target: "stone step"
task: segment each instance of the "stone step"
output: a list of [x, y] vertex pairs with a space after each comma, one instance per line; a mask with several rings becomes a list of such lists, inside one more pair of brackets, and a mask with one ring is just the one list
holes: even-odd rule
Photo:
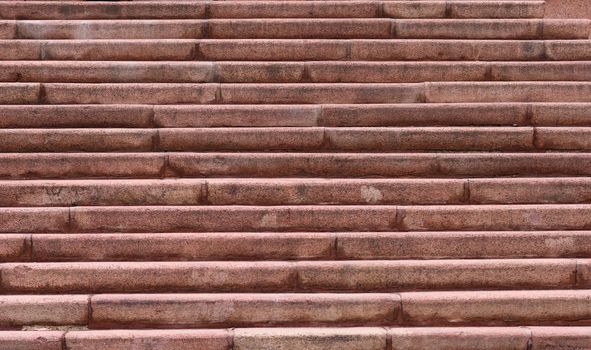
[[21, 105], [30, 104], [329, 104], [437, 103], [548, 102], [591, 102], [591, 82], [432, 82], [427, 83], [336, 83], [332, 84], [320, 83], [245, 84], [193, 83], [121, 83], [117, 84], [61, 83], [0, 83], [0, 103]]
[[[5, 328], [19, 329], [23, 326], [36, 325], [88, 325], [92, 328], [200, 328], [271, 326], [299, 326], [303, 324], [321, 326], [352, 326], [391, 325], [452, 326], [473, 325], [488, 326], [587, 325], [591, 310], [588, 304], [590, 290], [562, 290], [524, 291], [489, 291], [417, 292], [357, 294], [306, 293], [258, 294], [124, 294], [16, 296], [0, 296], [0, 324]], [[93, 310], [89, 316], [89, 304]]]
[[111, 178], [214, 177], [261, 178], [306, 177], [351, 178], [359, 177], [398, 178], [418, 177], [439, 178], [508, 176], [591, 176], [591, 155], [587, 153], [398, 153], [224, 153], [152, 153], [0, 153], [0, 179], [44, 179]]
[[445, 104], [432, 103], [428, 104], [383, 104], [337, 105], [325, 104], [316, 106], [312, 105], [101, 105], [0, 105], [0, 125], [3, 129], [20, 128], [42, 129], [69, 128], [198, 128], [221, 127], [387, 127], [432, 126], [537, 126], [542, 127], [565, 126], [591, 126], [591, 104], [587, 103], [463, 103]]
[[179, 1], [153, 2], [102, 2], [98, 1], [74, 2], [40, 1], [10, 2], [0, 2], [0, 19], [150, 19], [261, 18], [372, 18], [376, 17], [399, 18], [538, 18], [544, 17], [544, 1], [497, 1], [490, 3], [481, 3], [470, 1], [428, 1], [416, 3], [415, 1], [401, 1], [391, 2], [371, 1], [293, 1], [287, 2], [265, 1], [235, 1], [213, 2], [197, 1], [193, 2]]
[[126, 62], [30, 61], [0, 61], [0, 82], [86, 83], [406, 83], [450, 81], [591, 81], [591, 61], [569, 62], [384, 62], [263, 62]]
[[0, 292], [13, 294], [30, 293], [113, 293], [214, 292], [320, 292], [324, 291], [379, 292], [452, 290], [527, 289], [564, 289], [589, 287], [589, 274], [591, 261], [568, 259], [480, 259], [476, 260], [409, 260], [387, 261], [374, 260], [342, 262], [338, 261], [260, 262], [121, 262], [8, 263], [0, 264], [1, 279]]
[[[568, 320], [572, 315], [587, 316], [590, 312], [586, 304], [589, 291], [521, 291], [512, 292], [440, 292], [389, 294], [245, 294], [230, 295], [226, 294], [128, 295], [96, 295], [92, 297], [93, 314], [90, 323], [92, 328], [116, 327], [129, 325], [157, 327], [184, 326], [198, 327], [206, 325], [212, 327], [224, 325], [257, 326], [272, 320], [274, 325], [296, 325], [311, 321], [319, 325], [348, 325], [397, 324], [401, 315], [404, 323], [431, 320], [434, 324], [448, 325], [451, 320], [472, 320], [476, 317], [491, 322], [510, 319], [508, 323], [539, 322], [540, 313], [544, 314], [543, 320], [555, 321]], [[432, 315], [439, 311], [441, 316], [435, 320]]]
[[413, 39], [589, 39], [590, 20], [554, 19], [391, 19], [376, 18], [372, 19], [214, 19], [192, 20], [36, 20], [0, 21], [0, 38], [5, 39], [198, 39], [202, 38], [219, 39], [255, 39], [259, 38], [274, 39], [384, 39], [388, 38]]
[[7, 143], [0, 145], [0, 152], [140, 152], [163, 151], [231, 151], [242, 152], [246, 151], [351, 152], [412, 152], [435, 151], [501, 151], [506, 152], [564, 150], [584, 151], [591, 150], [591, 127], [562, 127], [558, 128], [534, 127], [417, 127], [397, 128], [375, 127], [370, 128], [320, 127], [275, 127], [271, 128], [182, 128], [160, 129], [20, 129], [0, 130], [0, 137]]
[[143, 205], [346, 205], [381, 204], [387, 205], [446, 204], [558, 204], [591, 203], [591, 177], [564, 178], [522, 178], [444, 179], [306, 179], [302, 178], [282, 179], [211, 179], [97, 180], [50, 180], [0, 181], [0, 207], [102, 206]]
[[3, 224], [0, 228], [1, 233], [48, 233], [75, 232], [104, 233], [121, 232], [125, 233], [142, 232], [148, 233], [169, 232], [287, 232], [310, 231], [326, 232], [343, 231], [384, 231], [501, 231], [522, 230], [526, 231], [547, 230], [587, 230], [591, 228], [591, 204], [554, 204], [550, 205], [449, 205], [415, 206], [370, 205], [356, 206], [140, 206], [25, 208], [1, 208], [0, 214]]
[[220, 61], [327, 61], [331, 60], [368, 61], [422, 61], [538, 61], [542, 60], [559, 61], [591, 61], [590, 40], [482, 40], [416, 39], [359, 40], [293, 39], [185, 39], [163, 40], [148, 39], [140, 40], [125, 39], [97, 40], [81, 39], [83, 40], [0, 40], [0, 60], [63, 60], [86, 61], [178, 61], [207, 60]]
[[40, 262], [81, 261], [225, 261], [292, 260], [349, 260], [460, 259], [573, 258], [591, 255], [591, 231], [492, 231], [474, 232], [291, 232], [287, 233], [269, 232], [243, 232], [239, 234], [222, 232], [184, 233], [103, 233], [99, 234], [81, 233], [51, 234], [0, 234], [0, 258], [6, 262], [36, 261]]
[[496, 350], [500, 349], [533, 350], [564, 347], [577, 348], [589, 347], [591, 340], [589, 327], [454, 327], [384, 328], [380, 327], [304, 328], [246, 328], [228, 329], [134, 330], [38, 331], [0, 331], [0, 347], [15, 350], [60, 350], [64, 348], [75, 350], [118, 350], [123, 348], [136, 347], [142, 348], [146, 344], [151, 344], [162, 350], [249, 350], [274, 349], [288, 346], [295, 350], [385, 350], [389, 343], [396, 350], [422, 350], [435, 345], [442, 350], [463, 349], [477, 349]]

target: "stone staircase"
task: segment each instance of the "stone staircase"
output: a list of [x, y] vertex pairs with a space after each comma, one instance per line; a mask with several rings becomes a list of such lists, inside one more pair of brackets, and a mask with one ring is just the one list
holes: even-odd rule
[[549, 19], [543, 1], [397, 1], [393, 0], [285, 1], [0, 1], [0, 350], [118, 350], [122, 349], [199, 350], [377, 350], [462, 349], [486, 350], [591, 349], [591, 25], [588, 19]]

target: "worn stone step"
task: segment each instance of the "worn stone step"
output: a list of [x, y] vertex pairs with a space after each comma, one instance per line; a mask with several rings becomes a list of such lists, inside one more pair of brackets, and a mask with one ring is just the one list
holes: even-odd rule
[[2, 233], [71, 232], [146, 232], [234, 232], [267, 231], [284, 232], [313, 231], [323, 232], [346, 231], [496, 231], [523, 230], [527, 231], [544, 230], [588, 230], [591, 226], [591, 205], [579, 204], [555, 204], [551, 205], [451, 205], [416, 206], [368, 205], [360, 206], [140, 206], [26, 208], [0, 208], [0, 216], [4, 223], [0, 229]]
[[[431, 180], [409, 179], [380, 180], [374, 179], [337, 179], [331, 180], [313, 179], [171, 179], [157, 180], [115, 180], [0, 181], [0, 206], [42, 206], [147, 205], [197, 205], [201, 204], [224, 205], [246, 204], [250, 205], [319, 204], [459, 204], [469, 200], [464, 191], [468, 182], [462, 179], [451, 180], [435, 179]], [[566, 181], [557, 180], [546, 183], [546, 190], [551, 194], [553, 184], [561, 184], [565, 202], [574, 197], [573, 201], [584, 202], [587, 190], [585, 188], [589, 181], [580, 180]], [[483, 195], [479, 190], [473, 189], [480, 202], [496, 202], [502, 194], [492, 193], [495, 182], [484, 183]], [[522, 181], [525, 193], [530, 187], [526, 179]], [[505, 182], [501, 182], [499, 186], [506, 186]], [[537, 186], [545, 185], [540, 182]]]
[[89, 319], [89, 314], [90, 296], [86, 295], [0, 295], [0, 328], [20, 330], [24, 326], [84, 326], [88, 325]]
[[103, 40], [82, 39], [78, 40], [0, 40], [0, 60], [65, 60], [96, 61], [185, 61], [190, 60], [241, 61], [321, 61], [325, 60], [390, 61], [412, 60], [449, 61], [536, 61], [542, 60], [561, 61], [591, 60], [590, 40], [483, 40], [418, 39], [356, 40], [304, 39], [179, 39], [169, 40], [147, 39], [143, 40], [121, 39]]
[[390, 328], [374, 327], [274, 328], [238, 328], [231, 331], [226, 329], [132, 330], [40, 331], [0, 331], [0, 348], [15, 350], [60, 350], [64, 348], [75, 350], [117, 350], [128, 347], [143, 347], [147, 342], [163, 350], [252, 350], [269, 349], [289, 346], [296, 350], [385, 350], [390, 343], [396, 350], [422, 350], [435, 345], [440, 349], [447, 350], [457, 349], [516, 350], [558, 348], [563, 347], [584, 348], [590, 345], [589, 327], [553, 327], [438, 327]]
[[557, 102], [591, 102], [591, 82], [535, 82], [443, 82], [421, 83], [285, 83], [278, 84], [268, 83], [253, 84], [185, 83], [106, 83], [102, 84], [80, 83], [0, 83], [0, 104], [171, 104], [341, 104], [428, 103]]
[[319, 106], [303, 105], [135, 105], [0, 105], [0, 127], [5, 129], [20, 128], [42, 129], [69, 128], [191, 128], [226, 127], [391, 127], [428, 126], [591, 126], [591, 105], [587, 103], [455, 103], [451, 104], [380, 104], [340, 105], [324, 104]]
[[[405, 129], [373, 128], [278, 128], [262, 129], [258, 128], [222, 129], [161, 129], [158, 136], [160, 149], [168, 151], [178, 151], [261, 150], [284, 150], [317, 151], [324, 150], [339, 151], [380, 152], [446, 150], [491, 150], [520, 151], [533, 150], [533, 130], [529, 128], [409, 128]], [[586, 149], [585, 145], [588, 131], [584, 128], [573, 132], [558, 130], [553, 132], [552, 142], [545, 142], [542, 136], [539, 142], [543, 149], [552, 149], [552, 145], [560, 149]], [[549, 147], [543, 147], [546, 143]]]
[[61, 3], [53, 1], [28, 1], [24, 2], [8, 2], [0, 3], [0, 19], [178, 19], [229, 18], [367, 18], [380, 17], [403, 18], [542, 18], [544, 14], [544, 1], [497, 1], [493, 3], [481, 3], [469, 1], [452, 1], [448, 9], [446, 1], [427, 1], [418, 3], [411, 1], [384, 2], [380, 1], [291, 1], [287, 2], [265, 1], [230, 1], [209, 3], [202, 1], [189, 2], [183, 1], [149, 2], [136, 1], [132, 2], [67, 2]]
[[[173, 325], [177, 327], [218, 327], [222, 325], [260, 326], [269, 319], [277, 326], [299, 325], [303, 321], [317, 325], [390, 325], [394, 324], [451, 326], [466, 325], [575, 325], [588, 324], [590, 310], [588, 304], [589, 290], [557, 290], [553, 291], [510, 291], [412, 292], [396, 294], [280, 294], [273, 295], [253, 294], [236, 294], [116, 295], [97, 295], [92, 297], [93, 315], [90, 326], [95, 328], [116, 327], [169, 327]], [[326, 312], [329, 304], [333, 312]]]
[[[42, 234], [36, 235], [10, 234], [0, 235], [0, 252], [4, 261], [138, 261], [168, 261], [247, 260], [252, 261], [261, 260], [332, 259], [335, 255], [335, 234], [315, 232], [314, 233], [298, 232], [291, 233], [255, 232], [237, 234], [233, 233], [169, 233], [157, 234], [153, 233], [143, 234], [78, 234], [74, 233], [60, 234]], [[87, 249], [91, 245], [93, 249]]]
[[[167, 170], [181, 177], [208, 177], [223, 176], [246, 177], [420, 177], [457, 177], [462, 176], [481, 177], [500, 176], [585, 176], [591, 174], [591, 155], [584, 153], [489, 153], [388, 154], [318, 153], [313, 154], [297, 153], [284, 154], [254, 153], [243, 154], [225, 153], [200, 154], [196, 153], [169, 153]], [[6, 155], [6, 160], [14, 159], [26, 159], [26, 155]], [[7, 167], [7, 172], [14, 178], [24, 176]], [[66, 157], [62, 162], [70, 163]]]
[[222, 232], [186, 233], [132, 233], [128, 234], [116, 233], [17, 234], [11, 233], [0, 235], [0, 256], [5, 262], [15, 261], [193, 261], [244, 260], [248, 261], [265, 260], [345, 260], [462, 259], [495, 258], [571, 258], [590, 255], [591, 232], [585, 231], [505, 231], [459, 232], [298, 232], [283, 233], [271, 232], [243, 232], [239, 234]]
[[591, 294], [590, 290], [563, 290], [561, 291], [490, 291], [401, 293], [402, 302], [404, 313], [402, 317], [403, 323], [424, 326], [435, 325], [439, 326], [482, 325], [492, 326], [503, 325], [576, 325], [589, 324], [591, 309], [587, 300]]
[[447, 81], [591, 81], [591, 62], [417, 62], [291, 62], [129, 62], [27, 61], [0, 61], [0, 82], [88, 83], [199, 83], [203, 82], [236, 83], [405, 83]]
[[577, 283], [577, 265], [581, 271], [580, 279], [588, 281], [589, 265], [586, 260], [560, 259], [537, 259], [501, 260], [481, 260], [369, 261], [343, 262], [332, 261], [302, 262], [122, 262], [28, 263], [0, 264], [1, 278], [0, 291], [6, 293], [35, 293], [41, 290], [45, 293], [90, 293], [213, 292], [284, 292], [307, 291], [314, 292], [329, 291], [382, 292], [425, 290], [541, 289], [564, 289], [588, 286], [584, 283]]
[[319, 39], [383, 39], [387, 38], [422, 39], [589, 39], [589, 20], [550, 19], [391, 19], [373, 18], [375, 19], [225, 19], [179, 20], [36, 20], [1, 21], [0, 26], [0, 38], [7, 39], [198, 39], [202, 38], [223, 39], [287, 38], [292, 39], [314, 38]]
[[163, 328], [257, 326], [295, 326], [303, 324], [329, 326], [387, 325], [440, 326], [479, 325], [495, 326], [504, 325], [586, 325], [591, 311], [588, 306], [589, 290], [548, 290], [544, 291], [468, 291], [446, 292], [405, 292], [398, 294], [375, 293], [371, 294], [331, 294], [325, 293], [301, 294], [99, 294], [90, 297], [93, 312], [89, 319], [88, 309], [89, 297], [84, 295], [0, 296], [2, 312], [0, 318], [1, 327], [17, 329], [24, 325], [83, 325], [90, 324], [90, 328], [135, 328], [140, 327]]
[[554, 204], [591, 203], [591, 177], [575, 178], [429, 179], [310, 179], [298, 178], [276, 179], [220, 179], [84, 180], [50, 180], [0, 181], [0, 206], [11, 207], [154, 205], [331, 205], [394, 204], [398, 205], [427, 204]]
[[204, 177], [268, 178], [273, 177], [327, 177], [331, 178], [384, 177], [402, 178], [411, 177], [446, 178], [469, 177], [514, 176], [591, 176], [591, 155], [584, 153], [401, 153], [394, 154], [366, 153], [189, 153], [146, 153], [0, 153], [0, 178], [5, 179], [144, 178], [181, 177], [189, 178]]
[[272, 128], [182, 128], [160, 129], [13, 129], [0, 131], [0, 136], [6, 143], [0, 146], [0, 152], [147, 152], [159, 150], [164, 151], [300, 151], [319, 152], [324, 151], [347, 152], [496, 151], [574, 150], [578, 151], [591, 150], [591, 128], [576, 127], [566, 128], [498, 127], [469, 127], [349, 128], [342, 127], [334, 128], [319, 127], [291, 128], [276, 127]]
[[154, 328], [209, 327], [272, 326], [331, 325], [365, 325], [393, 323], [400, 311], [400, 297], [396, 294], [375, 293], [369, 294], [336, 294], [320, 293], [306, 294], [302, 293], [294, 294], [220, 294], [108, 294], [96, 295], [91, 298], [93, 311], [90, 327], [94, 329], [147, 327]]

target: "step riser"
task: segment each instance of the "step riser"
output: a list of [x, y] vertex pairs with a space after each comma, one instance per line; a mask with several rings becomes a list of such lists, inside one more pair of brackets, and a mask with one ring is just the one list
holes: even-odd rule
[[[92, 328], [181, 328], [194, 327], [211, 328], [269, 326], [269, 320], [273, 320], [273, 326], [366, 326], [377, 325], [386, 326], [399, 325], [446, 326], [479, 325], [495, 326], [504, 325], [588, 325], [590, 316], [588, 305], [589, 291], [553, 291], [437, 292], [385, 294], [284, 294], [280, 296], [260, 294], [185, 294], [153, 295], [95, 295], [90, 297], [85, 295], [41, 296], [2, 296], [0, 323], [4, 328], [19, 328], [23, 325], [88, 325]], [[92, 305], [92, 317], [88, 315], [89, 301]]]
[[170, 180], [70, 181], [26, 182], [0, 181], [0, 207], [93, 206], [144, 205], [322, 205], [330, 204], [335, 205], [391, 204], [400, 205], [425, 204], [520, 204], [591, 203], [591, 178], [576, 179], [560, 178], [548, 179], [525, 178], [513, 179], [387, 180], [312, 180], [290, 179], [280, 181], [267, 179], [261, 180]]
[[256, 328], [197, 330], [186, 329], [180, 330], [127, 330], [89, 331], [34, 331], [24, 332], [8, 331], [0, 332], [0, 347], [13, 349], [42, 350], [60, 350], [65, 348], [73, 350], [119, 350], [123, 348], [136, 347], [141, 348], [150, 343], [162, 350], [252, 350], [283, 348], [288, 347], [295, 350], [385, 350], [390, 344], [398, 350], [421, 350], [428, 346], [438, 346], [443, 349], [497, 349], [534, 350], [565, 347], [578, 348], [588, 347], [591, 341], [588, 327], [497, 327], [401, 328], [356, 327], [352, 328]]
[[[0, 292], [12, 294], [35, 293], [42, 289], [44, 293], [98, 293], [115, 292], [120, 293], [181, 292], [319, 292], [323, 291], [382, 292], [428, 290], [543, 289], [563, 289], [588, 287], [588, 283], [577, 283], [577, 280], [588, 281], [588, 261], [558, 260], [458, 260], [418, 262], [403, 261], [321, 262], [272, 262], [234, 263], [220, 262], [186, 263], [182, 262], [142, 263], [83, 263], [9, 264], [0, 265], [2, 276]], [[578, 268], [582, 275], [576, 276]]]
[[3, 233], [44, 232], [225, 232], [259, 232], [338, 231], [425, 231], [556, 230], [586, 230], [591, 228], [591, 205], [528, 205], [456, 206], [441, 206], [293, 206], [271, 207], [226, 206], [180, 207], [84, 207], [62, 208], [2, 208], [0, 212], [4, 224], [0, 229]]
[[371, 63], [367, 62], [335, 63], [297, 63], [293, 62], [277, 63], [234, 63], [224, 62], [218, 63], [206, 62], [184, 63], [179, 62], [159, 63], [117, 63], [95, 62], [89, 63], [67, 62], [0, 62], [0, 82], [87, 83], [330, 83], [410, 83], [436, 81], [591, 81], [591, 63], [585, 62], [568, 63], [564, 62], [524, 63], [439, 63], [435, 62], [415, 63]]
[[482, 104], [405, 104], [367, 105], [292, 105], [288, 106], [274, 105], [202, 105], [180, 106], [114, 105], [88, 105], [84, 106], [70, 105], [38, 105], [0, 106], [0, 127], [5, 128], [177, 128], [204, 127], [390, 127], [425, 126], [591, 126], [591, 104], [581, 103], [507, 103]]
[[301, 2], [278, 3], [273, 1], [259, 2], [228, 2], [215, 3], [195, 2], [135, 3], [112, 3], [72, 2], [68, 4], [47, 2], [43, 3], [10, 3], [0, 4], [0, 19], [174, 19], [237, 18], [373, 18], [377, 17], [406, 18], [542, 18], [544, 14], [544, 1], [524, 1], [520, 2], [508, 1], [492, 4], [464, 1], [453, 2], [447, 5], [446, 1], [434, 1], [416, 4], [412, 2], [381, 2], [376, 1], [348, 2], [327, 1], [318, 3]]
[[0, 234], [1, 259], [7, 262], [30, 261], [181, 261], [213, 261], [300, 260], [348, 260], [371, 259], [393, 260], [414, 259], [540, 258], [572, 258], [591, 255], [591, 232], [585, 231], [509, 232], [393, 232], [285, 233], [218, 233], [108, 234]]
[[0, 40], [0, 60], [65, 60], [96, 61], [182, 61], [203, 60], [226, 61], [324, 61], [330, 60], [373, 61], [428, 60], [433, 61], [463, 61], [467, 60], [490, 61], [537, 61], [541, 60], [564, 61], [591, 60], [589, 48], [590, 42], [586, 40], [542, 41], [480, 40], [415, 40], [411, 39], [397, 40], [322, 40], [318, 39], [302, 40], [178, 40], [53, 40], [49, 41], [29, 40]]
[[5, 39], [205, 39], [245, 39], [268, 38], [302, 39], [306, 38], [323, 39], [426, 39], [560, 39], [589, 39], [589, 20], [551, 20], [533, 19], [511, 20], [446, 20], [332, 19], [256, 19], [212, 20], [140, 20], [106, 21], [102, 20], [84, 21], [4, 21], [0, 23], [0, 38]]
[[359, 177], [391, 177], [395, 178], [414, 177], [448, 178], [453, 177], [528, 176], [591, 176], [591, 156], [585, 153], [477, 154], [345, 154], [299, 153], [285, 154], [255, 153], [172, 153], [168, 154], [154, 153], [85, 154], [81, 153], [48, 154], [44, 153], [32, 154], [0, 154], [0, 179], [81, 178], [151, 178], [174, 177], [325, 177], [336, 178]]
[[219, 84], [215, 83], [195, 84], [166, 83], [156, 84], [106, 84], [26, 83], [0, 83], [0, 103], [21, 105], [30, 104], [327, 104], [437, 103], [520, 102], [591, 102], [591, 83], [585, 82], [436, 82], [438, 83], [378, 84], [230, 84]]
[[7, 143], [0, 146], [0, 152], [22, 153], [27, 152], [118, 152], [185, 151], [277, 151], [324, 152], [328, 151], [343, 152], [396, 152], [449, 151], [523, 151], [563, 150], [580, 151], [591, 150], [591, 128], [480, 128], [407, 128], [403, 129], [369, 128], [286, 128], [192, 129], [94, 130], [75, 129], [65, 130], [20, 130], [0, 131], [0, 137]]

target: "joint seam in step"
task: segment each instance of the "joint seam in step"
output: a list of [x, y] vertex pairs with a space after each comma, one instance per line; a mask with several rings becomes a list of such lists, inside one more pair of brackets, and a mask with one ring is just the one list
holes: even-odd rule
[[453, 9], [452, 4], [448, 1], [446, 1], [445, 4], [445, 15], [444, 13], [445, 18], [453, 18]]
[[61, 335], [60, 337], [61, 347], [62, 350], [67, 350], [66, 336], [69, 331], [70, 330], [65, 330]]
[[467, 204], [471, 204], [471, 190], [470, 185], [471, 187], [470, 179], [466, 179], [463, 185], [463, 202]]
[[528, 350], [532, 350], [533, 346], [533, 332], [531, 328], [529, 327], [523, 327], [529, 332], [529, 336], [526, 345], [526, 349]]
[[32, 262], [35, 260], [34, 257], [34, 252], [33, 245], [34, 241], [33, 238], [33, 234], [29, 234], [27, 238], [29, 247], [28, 248], [28, 253], [27, 251], [28, 259], [28, 260]]
[[333, 243], [332, 251], [332, 255], [333, 255], [335, 260], [340, 260], [341, 258], [339, 253], [338, 244], [338, 234], [335, 232], [333, 232], [332, 235], [332, 245]]
[[226, 330], [228, 334], [228, 349], [231, 350], [235, 350], [235, 328], [228, 328]]
[[86, 326], [90, 328], [90, 324], [92, 319], [93, 319], [93, 310], [92, 303], [93, 295], [95, 294], [90, 294], [89, 296], [88, 294], [87, 309], [88, 317], [87, 319]]
[[390, 327], [383, 327], [383, 328], [386, 333], [386, 339], [385, 350], [393, 350], [393, 337], [392, 333], [388, 330], [390, 330]]

